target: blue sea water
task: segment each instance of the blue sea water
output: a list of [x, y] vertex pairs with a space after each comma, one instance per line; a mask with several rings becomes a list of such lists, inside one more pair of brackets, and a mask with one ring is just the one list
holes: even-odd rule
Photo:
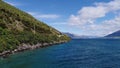
[[9, 57], [5, 59], [0, 59], [0, 68], [120, 68], [120, 39], [79, 39], [75, 40], [71, 40], [70, 42], [62, 44], [51, 46], [34, 50], [30, 51], [27, 51], [19, 53], [12, 55]]

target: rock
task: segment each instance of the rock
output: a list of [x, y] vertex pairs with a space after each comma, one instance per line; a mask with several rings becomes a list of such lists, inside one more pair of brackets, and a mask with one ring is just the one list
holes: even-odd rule
[[53, 42], [49, 43], [42, 43], [44, 44], [39, 43], [35, 45], [25, 44], [21, 44], [21, 45], [17, 47], [18, 48], [11, 51], [10, 50], [4, 51], [0, 53], [0, 57], [6, 58], [7, 57], [11, 54], [13, 54], [17, 52], [21, 52], [27, 50], [31, 50], [43, 47], [50, 46], [56, 44], [60, 44], [68, 41], [61, 41], [57, 42], [55, 41], [52, 43]]

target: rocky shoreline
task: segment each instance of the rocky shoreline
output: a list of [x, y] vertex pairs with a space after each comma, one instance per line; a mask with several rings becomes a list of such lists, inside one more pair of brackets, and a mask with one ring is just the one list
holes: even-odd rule
[[17, 49], [4, 51], [0, 53], [0, 57], [5, 58], [9, 56], [10, 54], [14, 54], [19, 52], [23, 52], [23, 51], [36, 49], [45, 47], [57, 44], [61, 44], [66, 42], [68, 41], [60, 41], [60, 42], [46, 43], [41, 43], [43, 44], [39, 43], [35, 45], [25, 44], [24, 43], [17, 47]]

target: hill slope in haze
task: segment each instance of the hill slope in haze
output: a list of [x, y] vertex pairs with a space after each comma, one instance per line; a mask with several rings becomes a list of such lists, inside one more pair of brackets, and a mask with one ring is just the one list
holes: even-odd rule
[[18, 47], [16, 46], [20, 46], [23, 43], [27, 44], [31, 44], [31, 45], [39, 43], [50, 43], [62, 41], [67, 41], [71, 39], [69, 37], [65, 35], [53, 28], [49, 26], [44, 23], [37, 20], [27, 13], [24, 12], [6, 3], [1, 0], [0, 1], [0, 52], [2, 52], [6, 50], [12, 50], [16, 48]]
[[81, 38], [79, 37], [81, 36], [70, 33], [62, 33], [65, 34], [72, 38], [73, 39], [74, 39]]
[[117, 31], [113, 33], [106, 36], [107, 37], [120, 37], [120, 30], [118, 31]]
[[97, 36], [90, 36], [82, 35], [78, 35], [70, 33], [62, 33], [65, 34], [72, 38], [73, 39], [87, 39], [96, 38], [100, 38]]

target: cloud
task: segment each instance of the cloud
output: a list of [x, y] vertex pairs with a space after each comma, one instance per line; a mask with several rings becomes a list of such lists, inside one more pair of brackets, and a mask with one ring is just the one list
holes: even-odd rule
[[55, 19], [61, 17], [59, 15], [53, 14], [42, 14], [36, 17], [41, 18], [48, 18]]
[[104, 36], [108, 34], [110, 34], [118, 30], [120, 30], [120, 16], [115, 17], [114, 19], [110, 20], [106, 20], [100, 24], [93, 24], [84, 26], [79, 29], [83, 29], [84, 31], [88, 31], [91, 35], [95, 35]]
[[28, 12], [28, 13], [37, 18], [44, 19], [55, 19], [60, 17], [60, 15], [54, 14], [42, 14], [35, 12]]
[[22, 4], [15, 2], [11, 2], [9, 1], [5, 0], [3, 1], [11, 5], [16, 6], [21, 6]]
[[[111, 1], [107, 3], [102, 3], [104, 2], [100, 3], [96, 3], [92, 6], [84, 7], [78, 11], [77, 15], [71, 15], [68, 21], [70, 25], [79, 27], [81, 29], [86, 32], [88, 31], [88, 33], [92, 35], [93, 34], [100, 35], [102, 36], [115, 31], [119, 29], [120, 29], [120, 16], [118, 16], [120, 12], [119, 9], [120, 11], [120, 0], [115, 0]], [[102, 18], [103, 18], [109, 13], [114, 13], [115, 17], [114, 19], [109, 20], [105, 20], [102, 22], [98, 24], [97, 21], [97, 19]]]
[[55, 23], [51, 23], [50, 25], [69, 25], [65, 22], [53, 22]]

